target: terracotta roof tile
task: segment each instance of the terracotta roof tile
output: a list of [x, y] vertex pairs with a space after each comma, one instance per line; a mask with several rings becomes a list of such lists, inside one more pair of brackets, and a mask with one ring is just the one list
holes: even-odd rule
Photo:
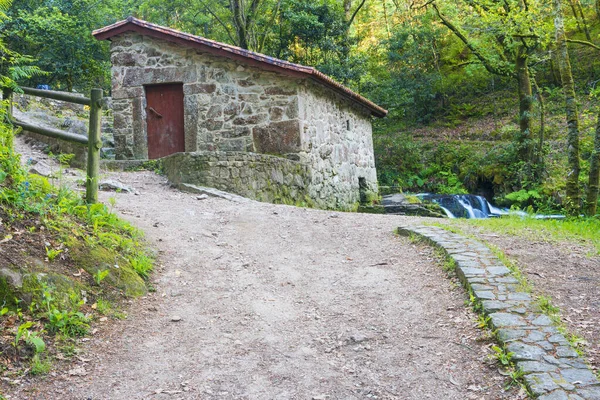
[[255, 65], [266, 69], [301, 77], [308, 77], [321, 84], [364, 106], [371, 111], [372, 116], [383, 117], [387, 114], [386, 110], [342, 85], [314, 68], [293, 63], [219, 42], [150, 23], [133, 17], [99, 29], [92, 32], [93, 36], [99, 40], [104, 40], [125, 32], [133, 31], [170, 41], [182, 44], [201, 48], [209, 52]]

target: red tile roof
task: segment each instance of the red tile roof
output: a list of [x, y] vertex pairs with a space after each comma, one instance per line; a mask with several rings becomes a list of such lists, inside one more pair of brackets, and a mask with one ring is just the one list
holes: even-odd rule
[[142, 34], [189, 46], [196, 47], [213, 54], [233, 59], [265, 69], [299, 77], [309, 78], [364, 106], [371, 111], [371, 114], [377, 117], [383, 117], [387, 114], [386, 110], [342, 85], [314, 68], [292, 63], [230, 45], [218, 42], [140, 20], [133, 17], [91, 32], [97, 40], [104, 40], [125, 32], [132, 31]]

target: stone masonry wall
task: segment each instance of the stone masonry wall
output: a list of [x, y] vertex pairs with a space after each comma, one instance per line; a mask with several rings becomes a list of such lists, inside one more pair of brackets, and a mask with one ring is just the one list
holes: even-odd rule
[[171, 155], [163, 159], [163, 167], [170, 182], [176, 185], [183, 183], [212, 187], [256, 200], [274, 203], [305, 205], [317, 205], [308, 196], [308, 180], [309, 172], [307, 166], [300, 162], [269, 155], [241, 152], [216, 152], [207, 151], [192, 153], [179, 153]]
[[372, 195], [376, 194], [378, 189], [373, 147], [370, 113], [360, 105], [351, 103], [319, 85], [309, 82], [304, 82], [300, 90], [299, 102], [300, 106], [300, 119], [304, 121], [301, 136], [303, 158], [307, 164], [311, 165], [311, 179], [309, 191], [310, 197], [325, 202], [328, 208], [339, 208], [344, 209], [359, 202], [359, 178], [364, 178], [364, 190]]
[[297, 81], [266, 71], [165, 41], [132, 33], [126, 33], [113, 38], [111, 46], [113, 107], [115, 114], [115, 125], [114, 140], [117, 159], [147, 159], [147, 145], [145, 115], [146, 104], [144, 86], [150, 84], [183, 82], [185, 145], [186, 152], [210, 150], [217, 151], [252, 151], [281, 154], [297, 151], [299, 146], [299, 133]]

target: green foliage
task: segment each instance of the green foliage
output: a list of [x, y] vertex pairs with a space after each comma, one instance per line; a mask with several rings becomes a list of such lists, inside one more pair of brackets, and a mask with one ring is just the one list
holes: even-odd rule
[[46, 315], [48, 320], [46, 326], [51, 333], [60, 333], [68, 337], [84, 336], [88, 332], [90, 319], [82, 313], [78, 311], [68, 311], [52, 308]]
[[529, 190], [521, 189], [521, 190], [507, 194], [504, 198], [510, 201], [519, 208], [523, 208], [527, 206], [532, 204], [534, 200], [542, 198], [537, 190]]
[[48, 260], [48, 261], [52, 262], [59, 254], [63, 252], [63, 250], [61, 249], [54, 249], [46, 247], [45, 246], [46, 253]]
[[109, 275], [110, 271], [109, 269], [105, 269], [105, 270], [100, 269], [93, 274], [93, 276], [95, 283], [99, 286], [100, 286], [101, 282]]
[[93, 86], [110, 87], [110, 76], [108, 43], [96, 40], [89, 32], [121, 17], [123, 10], [117, 2], [111, 1], [98, 3], [91, 0], [76, 1], [16, 0], [9, 14], [9, 19], [1, 26], [7, 44], [12, 50], [26, 54], [35, 54], [37, 59], [34, 64], [37, 68], [48, 72], [47, 76], [31, 79], [27, 76], [21, 76], [20, 82], [27, 80], [29, 86], [41, 83], [50, 83], [54, 88], [70, 91], [76, 88], [86, 91]]
[[511, 364], [514, 353], [510, 352], [509, 352], [504, 348], [500, 347], [496, 345], [494, 345], [490, 348], [494, 351], [494, 356], [497, 361], [502, 367], [506, 368], [510, 366]]
[[20, 324], [17, 328], [16, 334], [12, 344], [14, 348], [18, 350], [20, 345], [20, 341], [23, 339], [27, 345], [31, 347], [36, 355], [45, 351], [46, 345], [42, 338], [40, 337], [38, 332], [32, 331], [33, 323], [32, 321], [27, 321]]
[[133, 268], [143, 279], [147, 279], [150, 271], [153, 269], [153, 261], [150, 257], [143, 255], [130, 259], [130, 263]]
[[51, 369], [52, 365], [50, 361], [46, 359], [42, 358], [40, 354], [34, 354], [34, 355], [31, 361], [31, 366], [30, 373], [33, 375], [44, 375], [48, 373]]
[[89, 328], [89, 323], [90, 319], [82, 313], [77, 310], [83, 303], [83, 301], [73, 301], [74, 310], [61, 310], [55, 305], [54, 288], [50, 287], [46, 285], [42, 285], [42, 295], [44, 304], [46, 309], [45, 316], [47, 320], [46, 327], [52, 333], [60, 333], [68, 337], [82, 336], [86, 334]]

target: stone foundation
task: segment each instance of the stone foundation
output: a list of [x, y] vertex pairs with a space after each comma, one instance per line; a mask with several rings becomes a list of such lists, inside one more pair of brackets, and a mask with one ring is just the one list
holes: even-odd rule
[[310, 174], [308, 168], [300, 162], [270, 155], [242, 152], [197, 152], [193, 153], [177, 153], [162, 159], [163, 168], [170, 182], [176, 185], [184, 183], [212, 187], [256, 200], [274, 203], [308, 206], [318, 205], [308, 196], [309, 180]]

